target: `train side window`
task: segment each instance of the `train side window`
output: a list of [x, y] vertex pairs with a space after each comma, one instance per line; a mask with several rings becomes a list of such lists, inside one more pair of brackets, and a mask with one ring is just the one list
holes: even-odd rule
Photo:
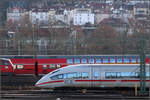
[[73, 64], [73, 59], [67, 59], [67, 64]]
[[67, 79], [67, 74], [64, 74], [63, 77], [65, 79]]
[[84, 72], [82, 74], [82, 78], [88, 78], [88, 73]]
[[82, 73], [77, 73], [77, 78], [82, 78]]
[[56, 67], [59, 68], [62, 66], [59, 64], [57, 64]]
[[106, 78], [117, 78], [117, 73], [115, 72], [106, 72], [105, 75]]
[[137, 61], [137, 63], [140, 63], [140, 58], [138, 58]]
[[131, 58], [131, 63], [136, 63], [136, 58]]
[[80, 59], [78, 58], [79, 59], [74, 59], [74, 63], [77, 64], [81, 63], [80, 62]]
[[146, 72], [146, 77], [149, 78], [150, 77], [150, 73], [148, 72]]
[[124, 58], [124, 63], [129, 63], [129, 58]]
[[94, 63], [94, 59], [92, 58], [90, 58], [88, 59], [89, 63]]
[[108, 58], [103, 58], [103, 63], [108, 63]]
[[43, 65], [43, 69], [47, 69], [47, 65]]
[[82, 58], [81, 61], [81, 63], [87, 63], [87, 59], [86, 58]]
[[96, 59], [96, 63], [102, 63], [101, 59]]
[[97, 71], [95, 72], [94, 73], [94, 78], [98, 78], [98, 76], [99, 76]]
[[122, 63], [122, 58], [117, 58], [117, 63]]
[[49, 69], [55, 69], [55, 64], [50, 64], [49, 67]]
[[115, 63], [115, 58], [110, 58], [110, 63]]

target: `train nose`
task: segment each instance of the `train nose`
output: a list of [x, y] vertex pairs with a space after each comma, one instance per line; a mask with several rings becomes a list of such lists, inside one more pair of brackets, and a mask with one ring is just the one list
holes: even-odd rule
[[39, 81], [35, 83], [36, 88], [37, 87], [40, 87], [41, 83], [40, 79]]

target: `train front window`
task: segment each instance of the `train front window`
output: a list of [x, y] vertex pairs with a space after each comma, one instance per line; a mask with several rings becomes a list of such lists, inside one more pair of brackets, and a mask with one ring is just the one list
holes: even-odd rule
[[0, 65], [10, 65], [10, 62], [9, 61], [0, 59]]
[[58, 74], [60, 75], [55, 75], [49, 78], [53, 79], [51, 80], [63, 79], [63, 74]]

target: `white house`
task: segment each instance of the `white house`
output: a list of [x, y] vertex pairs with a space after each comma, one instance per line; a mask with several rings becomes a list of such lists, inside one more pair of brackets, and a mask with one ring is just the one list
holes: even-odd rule
[[73, 24], [76, 25], [85, 25], [83, 24], [89, 23], [94, 24], [94, 13], [91, 13], [91, 11], [84, 9], [79, 9], [78, 11], [77, 9], [73, 16]]
[[17, 22], [19, 22], [22, 16], [24, 16], [25, 12], [25, 9], [17, 8], [19, 7], [13, 7], [15, 8], [11, 8], [7, 9], [7, 22], [11, 21], [12, 23]]
[[56, 15], [56, 21], [62, 21], [62, 22], [67, 24], [70, 25], [71, 19], [71, 11], [67, 10], [59, 10], [61, 11], [57, 11], [55, 17]]
[[45, 10], [41, 10], [37, 9], [39, 10], [34, 10], [30, 11], [30, 21], [34, 24], [48, 24], [50, 15], [48, 14], [51, 14], [47, 11]]

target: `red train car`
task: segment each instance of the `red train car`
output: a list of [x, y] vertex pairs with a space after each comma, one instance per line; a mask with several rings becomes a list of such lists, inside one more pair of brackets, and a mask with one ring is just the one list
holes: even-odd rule
[[[9, 58], [13, 64], [13, 73], [16, 75], [34, 75], [36, 71], [38, 73], [36, 74], [43, 75], [41, 74], [46, 74], [58, 68], [68, 66], [66, 65], [77, 64], [138, 64], [140, 63], [140, 59], [139, 56], [133, 55], [99, 55], [67, 55], [69, 56], [64, 55], [60, 56], [56, 55], [46, 56], [38, 55], [40, 56], [27, 55], [19, 56], [15, 56], [11, 55], [13, 56], [0, 56], [1, 57], [5, 58]], [[146, 63], [149, 63], [149, 58], [147, 55], [146, 59]]]

